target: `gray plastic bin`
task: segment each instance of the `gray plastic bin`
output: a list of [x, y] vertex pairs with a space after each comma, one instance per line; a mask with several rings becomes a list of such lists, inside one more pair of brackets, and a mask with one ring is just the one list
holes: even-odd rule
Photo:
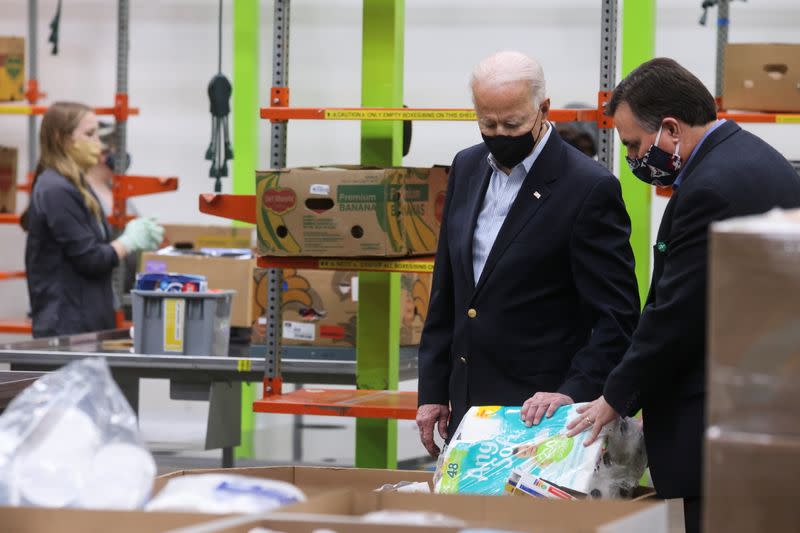
[[134, 345], [135, 353], [217, 356], [227, 356], [229, 347], [231, 302], [235, 291], [230, 290], [217, 292], [185, 293], [132, 290], [132, 299], [134, 330]]

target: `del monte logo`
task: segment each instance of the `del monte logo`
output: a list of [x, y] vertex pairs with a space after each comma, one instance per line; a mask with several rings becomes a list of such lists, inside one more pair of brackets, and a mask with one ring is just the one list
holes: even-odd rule
[[267, 189], [262, 196], [262, 203], [265, 208], [279, 215], [286, 213], [296, 206], [297, 198], [294, 190], [288, 188], [277, 187]]

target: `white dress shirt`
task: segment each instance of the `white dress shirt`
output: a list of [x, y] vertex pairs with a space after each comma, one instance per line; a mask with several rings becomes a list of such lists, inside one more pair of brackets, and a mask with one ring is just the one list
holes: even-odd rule
[[512, 169], [510, 175], [505, 174], [499, 167], [493, 156], [489, 154], [488, 161], [493, 170], [478, 218], [473, 237], [473, 270], [475, 283], [477, 284], [492, 247], [514, 201], [527, 175], [549, 138], [553, 128], [548, 124], [545, 134], [530, 154]]

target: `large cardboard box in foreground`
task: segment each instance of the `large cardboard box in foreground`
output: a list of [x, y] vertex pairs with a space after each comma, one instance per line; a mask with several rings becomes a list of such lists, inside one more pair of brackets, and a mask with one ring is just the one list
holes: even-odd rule
[[25, 40], [21, 37], [0, 37], [0, 101], [22, 101], [25, 97]]
[[321, 167], [256, 172], [257, 200], [258, 248], [260, 255], [336, 257], [429, 255], [435, 253], [447, 185], [447, 171], [445, 167], [421, 168], [397, 168]]
[[568, 533], [639, 533], [665, 533], [666, 507], [658, 502], [620, 502], [598, 501], [575, 502], [537, 501], [528, 498], [372, 493], [378, 487], [403, 481], [431, 482], [432, 472], [318, 467], [263, 467], [180, 471], [158, 477], [154, 485], [154, 494], [163, 488], [170, 478], [207, 473], [221, 473], [245, 475], [294, 483], [310, 497], [308, 503], [285, 507], [262, 517], [223, 517], [208, 514], [129, 511], [94, 511], [73, 509], [14, 508], [0, 507], [0, 530], [18, 533], [39, 533], [57, 531], [61, 533], [151, 533], [180, 530], [189, 533], [248, 533], [257, 526], [290, 533], [310, 533], [324, 528], [341, 532], [368, 533], [378, 530], [384, 533], [406, 533], [429, 531], [440, 533], [456, 533], [463, 528], [425, 526], [419, 527], [365, 523], [354, 514], [382, 508], [441, 512], [469, 522], [487, 520], [497, 524], [518, 524], [517, 530]]
[[[282, 326], [282, 342], [287, 345], [330, 346], [348, 347], [355, 346], [358, 303], [358, 277], [357, 272], [293, 269], [283, 269]], [[401, 278], [400, 311], [401, 320], [400, 341], [401, 346], [412, 346], [419, 343], [427, 314], [431, 287], [432, 274], [416, 273], [402, 273]], [[253, 327], [252, 343], [262, 345], [265, 341], [266, 321], [267, 271], [261, 268], [256, 274], [255, 304], [257, 316], [262, 317]]]
[[17, 182], [18, 152], [16, 148], [13, 148], [0, 146], [0, 213], [14, 213], [16, 208]]
[[[375, 524], [364, 523], [349, 517], [333, 517], [314, 514], [299, 514], [275, 513], [257, 518], [248, 515], [222, 517], [218, 515], [195, 513], [172, 513], [133, 511], [95, 511], [79, 509], [56, 509], [25, 507], [0, 507], [0, 531], [11, 533], [156, 533], [183, 532], [206, 533], [226, 531], [248, 533], [261, 526], [269, 531], [288, 533], [311, 533], [334, 530], [343, 533], [375, 533]], [[380, 533], [423, 533], [429, 531], [440, 533], [459, 533], [463, 528], [449, 527], [421, 527], [380, 524]]]
[[236, 291], [231, 304], [231, 326], [249, 328], [258, 316], [254, 301], [257, 284], [255, 277], [257, 270], [257, 260], [253, 257], [218, 257], [202, 255], [174, 255], [165, 253], [168, 249], [158, 252], [148, 252], [141, 255], [141, 272], [171, 272], [189, 274], [206, 275], [210, 289], [223, 289]]
[[[524, 497], [504, 496], [453, 495], [391, 492], [378, 493], [349, 489], [327, 493], [304, 502], [285, 507], [282, 512], [291, 513], [319, 513], [325, 515], [342, 515], [356, 517], [379, 511], [413, 511], [442, 514], [463, 521], [466, 526], [505, 529], [523, 532], [580, 532], [621, 531], [667, 531], [667, 512], [665, 503], [657, 500], [648, 500], [636, 502], [607, 500], [564, 501]], [[638, 517], [627, 526], [635, 525], [642, 529], [609, 529], [604, 527], [617, 520], [634, 517]]]
[[797, 501], [797, 486], [800, 479], [800, 438], [752, 434], [748, 435], [727, 433], [711, 430], [706, 441], [706, 456], [704, 529], [705, 533], [737, 533], [793, 531], [800, 529], [800, 506]]
[[800, 44], [737, 44], [727, 44], [725, 55], [723, 98], [723, 106], [727, 109], [780, 112], [800, 112]]
[[708, 344], [709, 350], [709, 400], [708, 425], [737, 431], [800, 436], [800, 345], [800, 210], [776, 211], [763, 215], [729, 220], [712, 225], [710, 244]]
[[706, 532], [794, 531], [800, 523], [800, 508], [796, 503], [797, 483], [800, 476], [800, 341], [800, 210], [776, 211], [767, 214], [724, 221], [713, 225], [710, 240], [708, 399], [704, 486]]

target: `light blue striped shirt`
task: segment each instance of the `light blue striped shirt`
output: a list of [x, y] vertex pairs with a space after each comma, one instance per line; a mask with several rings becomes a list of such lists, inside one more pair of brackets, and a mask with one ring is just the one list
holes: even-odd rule
[[489, 154], [488, 161], [493, 171], [477, 221], [473, 238], [473, 270], [475, 283], [477, 284], [492, 247], [514, 201], [527, 175], [549, 138], [553, 127], [548, 124], [547, 131], [531, 153], [520, 163], [513, 168], [510, 175], [506, 175], [499, 167], [493, 156]]

